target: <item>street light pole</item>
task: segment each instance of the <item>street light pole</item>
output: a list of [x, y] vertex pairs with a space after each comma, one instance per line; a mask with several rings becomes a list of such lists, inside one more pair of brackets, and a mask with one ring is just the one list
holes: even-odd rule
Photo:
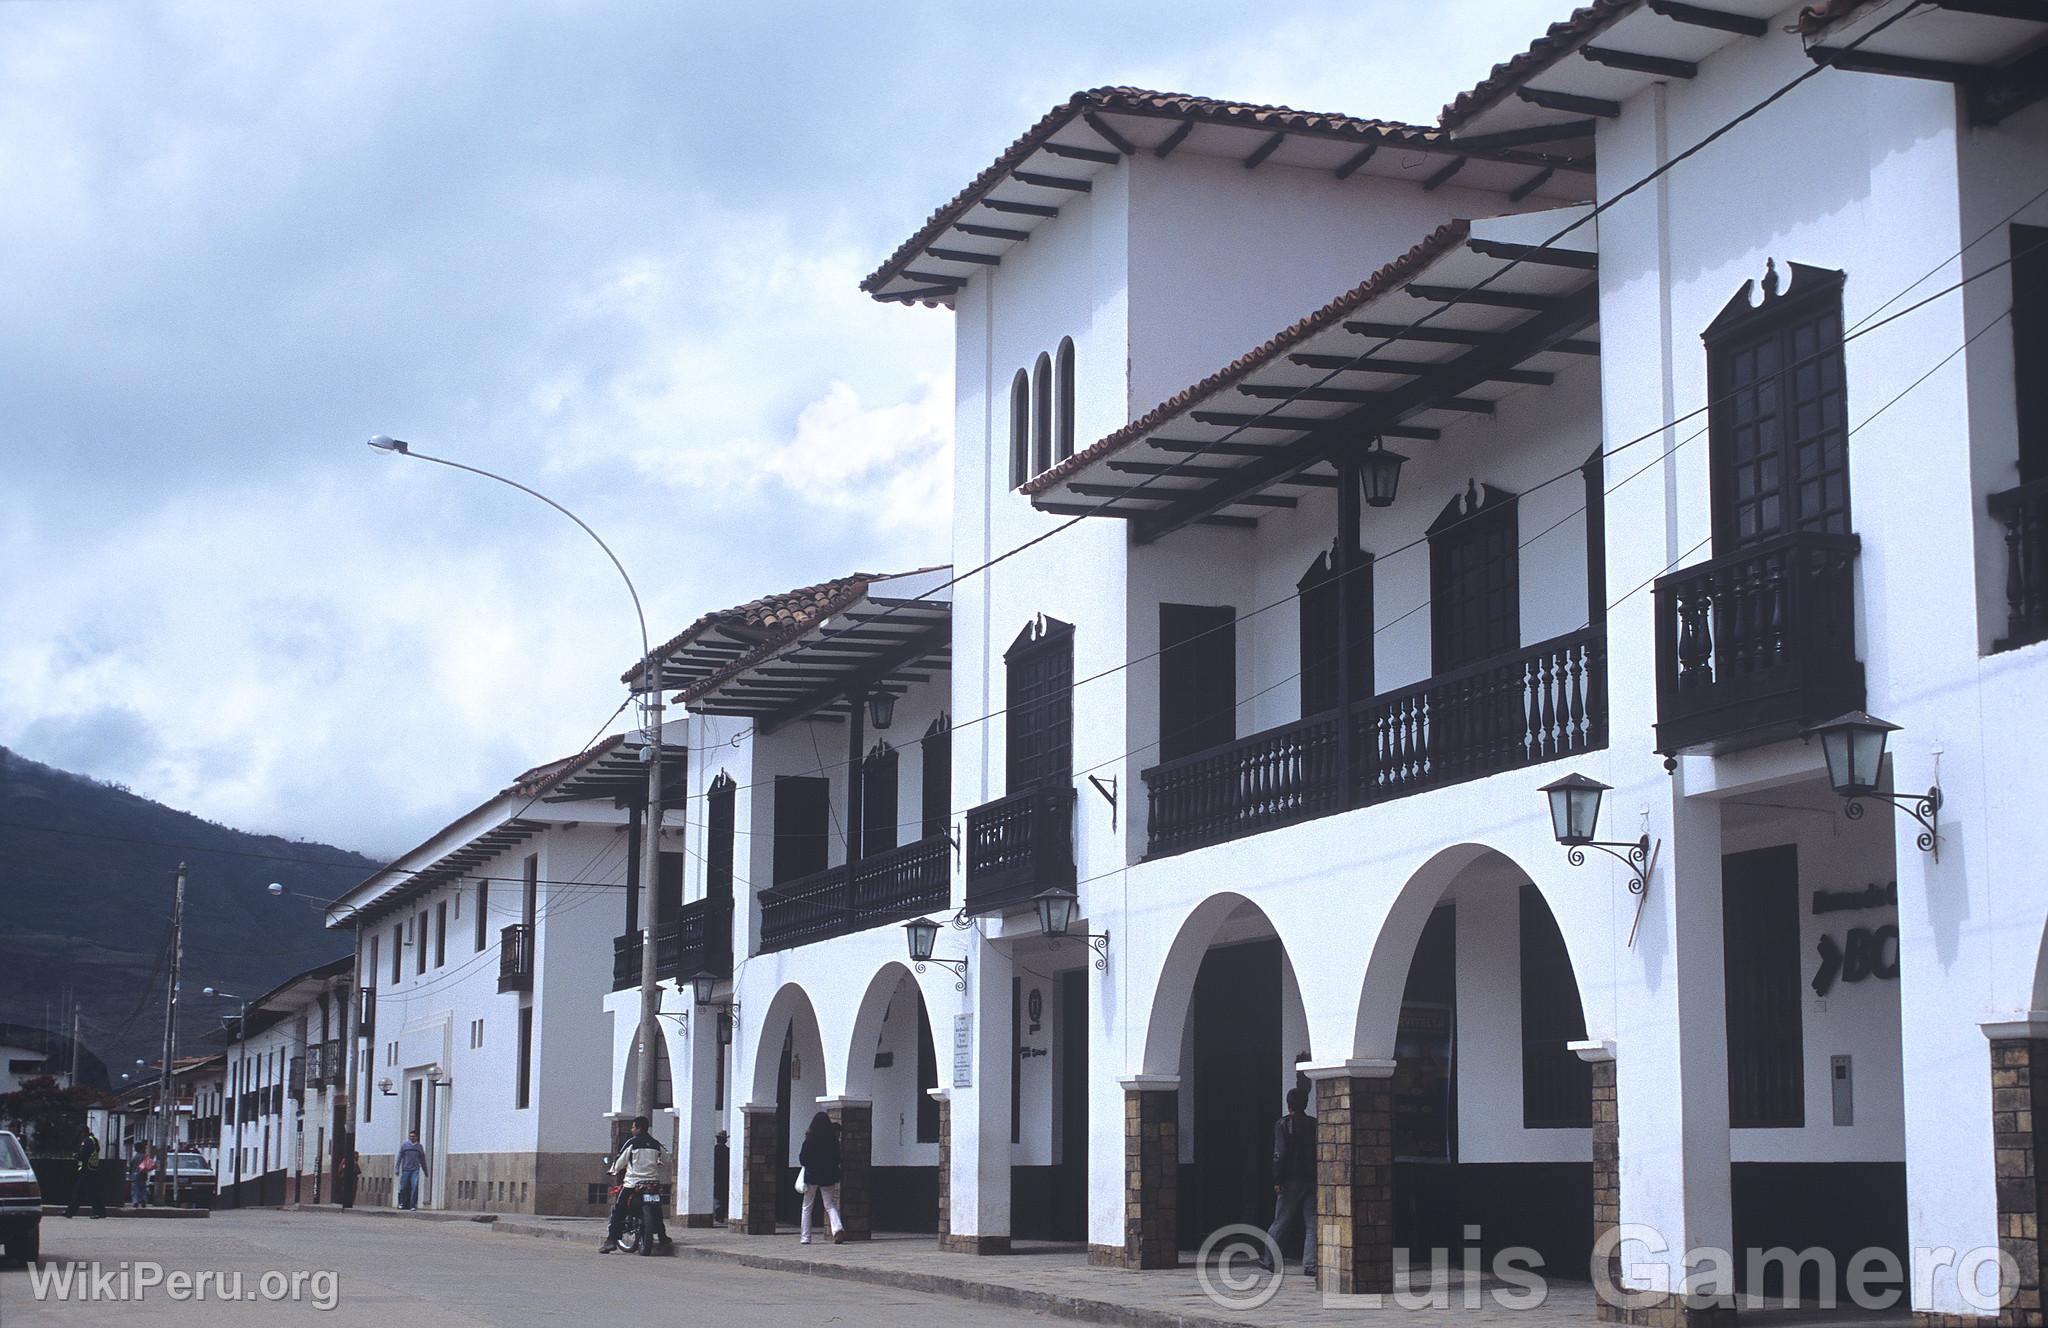
[[[180, 862], [176, 871], [170, 959], [159, 1091], [159, 1158], [161, 1163], [169, 1164], [175, 1125], [175, 1085], [173, 1068], [176, 1043], [176, 1019], [182, 955], [182, 927], [187, 871], [186, 864]], [[172, 1207], [177, 1205], [178, 1175], [173, 1165], [169, 1179]]]
[[516, 480], [470, 465], [418, 452], [403, 440], [380, 434], [367, 441], [372, 448], [453, 468], [505, 484], [543, 502], [573, 522], [600, 547], [624, 581], [632, 601], [642, 642], [642, 665], [633, 697], [638, 701], [643, 742], [642, 757], [648, 768], [645, 825], [641, 846], [639, 919], [641, 926], [641, 1007], [637, 1037], [639, 1047], [633, 1113], [652, 1115], [656, 1100], [659, 1003], [656, 906], [660, 858], [659, 836], [663, 803], [662, 742], [663, 702], [642, 606], [635, 586], [615, 553], [587, 523], [559, 502]]

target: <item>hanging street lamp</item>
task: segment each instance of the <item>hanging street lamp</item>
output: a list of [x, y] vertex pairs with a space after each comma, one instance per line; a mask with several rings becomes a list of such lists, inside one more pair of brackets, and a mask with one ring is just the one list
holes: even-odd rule
[[1862, 799], [1879, 799], [1912, 817], [1923, 828], [1916, 838], [1916, 846], [1939, 861], [1938, 813], [1944, 798], [1937, 782], [1923, 794], [1887, 792], [1880, 788], [1888, 735], [1900, 727], [1859, 710], [1849, 712], [1809, 729], [1805, 736], [1820, 738], [1830, 786], [1846, 800], [1843, 812], [1849, 820], [1860, 820], [1864, 814]]
[[1071, 934], [1082, 940], [1098, 955], [1095, 966], [1099, 970], [1106, 970], [1106, 954], [1110, 939], [1109, 933], [1071, 933], [1070, 929], [1078, 908], [1078, 895], [1074, 890], [1053, 887], [1036, 895], [1033, 899], [1041, 935], [1055, 943]]
[[1364, 500], [1368, 507], [1383, 508], [1393, 505], [1397, 494], [1401, 467], [1408, 458], [1404, 455], [1385, 450], [1382, 439], [1375, 437], [1359, 457], [1361, 482]]
[[916, 972], [923, 973], [927, 964], [934, 964], [948, 969], [956, 974], [956, 991], [964, 992], [967, 961], [965, 957], [955, 960], [934, 957], [933, 950], [941, 924], [924, 917], [918, 917], [904, 923], [910, 958]]
[[1595, 838], [1602, 795], [1612, 787], [1573, 771], [1540, 789], [1547, 797], [1556, 840], [1568, 850], [1567, 859], [1574, 868], [1585, 865], [1585, 849], [1594, 848], [1622, 863], [1631, 873], [1627, 888], [1639, 901], [1627, 942], [1632, 947], [1647, 895], [1647, 881], [1654, 849], [1647, 832], [1636, 841], [1602, 841]]
[[888, 729], [893, 722], [896, 699], [893, 693], [885, 690], [877, 690], [869, 694], [868, 701], [869, 720], [873, 728], [879, 731]]

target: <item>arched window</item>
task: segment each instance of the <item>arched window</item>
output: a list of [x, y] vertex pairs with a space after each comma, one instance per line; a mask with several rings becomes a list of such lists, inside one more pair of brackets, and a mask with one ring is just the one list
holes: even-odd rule
[[1065, 337], [1059, 343], [1055, 358], [1055, 459], [1061, 461], [1071, 458], [1074, 452], [1075, 398], [1074, 345], [1071, 337]]
[[1032, 471], [1034, 475], [1050, 468], [1052, 461], [1052, 406], [1053, 388], [1050, 356], [1041, 352], [1037, 358], [1032, 372], [1033, 424]]
[[1030, 385], [1025, 371], [1019, 369], [1015, 375], [1012, 384], [1010, 405], [1010, 483], [1013, 488], [1020, 486], [1030, 477]]

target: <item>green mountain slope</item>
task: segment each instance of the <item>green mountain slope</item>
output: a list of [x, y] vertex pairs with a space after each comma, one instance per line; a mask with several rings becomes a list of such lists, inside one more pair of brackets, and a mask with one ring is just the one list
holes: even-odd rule
[[235, 1005], [199, 994], [208, 985], [253, 998], [288, 976], [347, 951], [347, 935], [324, 930], [319, 910], [266, 891], [274, 880], [305, 896], [332, 897], [380, 864], [347, 850], [237, 831], [95, 781], [28, 760], [0, 747], [0, 1022], [43, 1026], [54, 1018], [69, 985], [81, 1014], [84, 1045], [105, 1059], [118, 1086], [120, 1071], [138, 1057], [154, 1060], [161, 1050], [164, 984], [161, 965], [169, 929], [175, 867], [188, 865], [180, 1053], [203, 1050], [197, 1039], [234, 1013]]

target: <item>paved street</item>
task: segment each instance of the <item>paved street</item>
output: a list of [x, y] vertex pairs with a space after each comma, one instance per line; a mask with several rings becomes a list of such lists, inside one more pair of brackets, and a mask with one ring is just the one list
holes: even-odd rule
[[962, 1323], [1001, 1325], [1051, 1322], [1037, 1315], [916, 1292], [689, 1259], [599, 1258], [587, 1244], [496, 1235], [483, 1225], [271, 1212], [227, 1212], [204, 1221], [49, 1219], [44, 1226], [44, 1252], [49, 1266], [72, 1261], [160, 1261], [167, 1270], [240, 1272], [244, 1294], [253, 1293], [263, 1273], [327, 1270], [336, 1274], [337, 1304], [329, 1314], [311, 1304], [174, 1302], [160, 1286], [140, 1301], [39, 1303], [32, 1298], [29, 1274], [16, 1263], [0, 1267], [0, 1327], [148, 1324], [154, 1328], [304, 1323], [449, 1328], [456, 1325], [611, 1324], [687, 1320], [727, 1328], [831, 1324], [945, 1328]]

